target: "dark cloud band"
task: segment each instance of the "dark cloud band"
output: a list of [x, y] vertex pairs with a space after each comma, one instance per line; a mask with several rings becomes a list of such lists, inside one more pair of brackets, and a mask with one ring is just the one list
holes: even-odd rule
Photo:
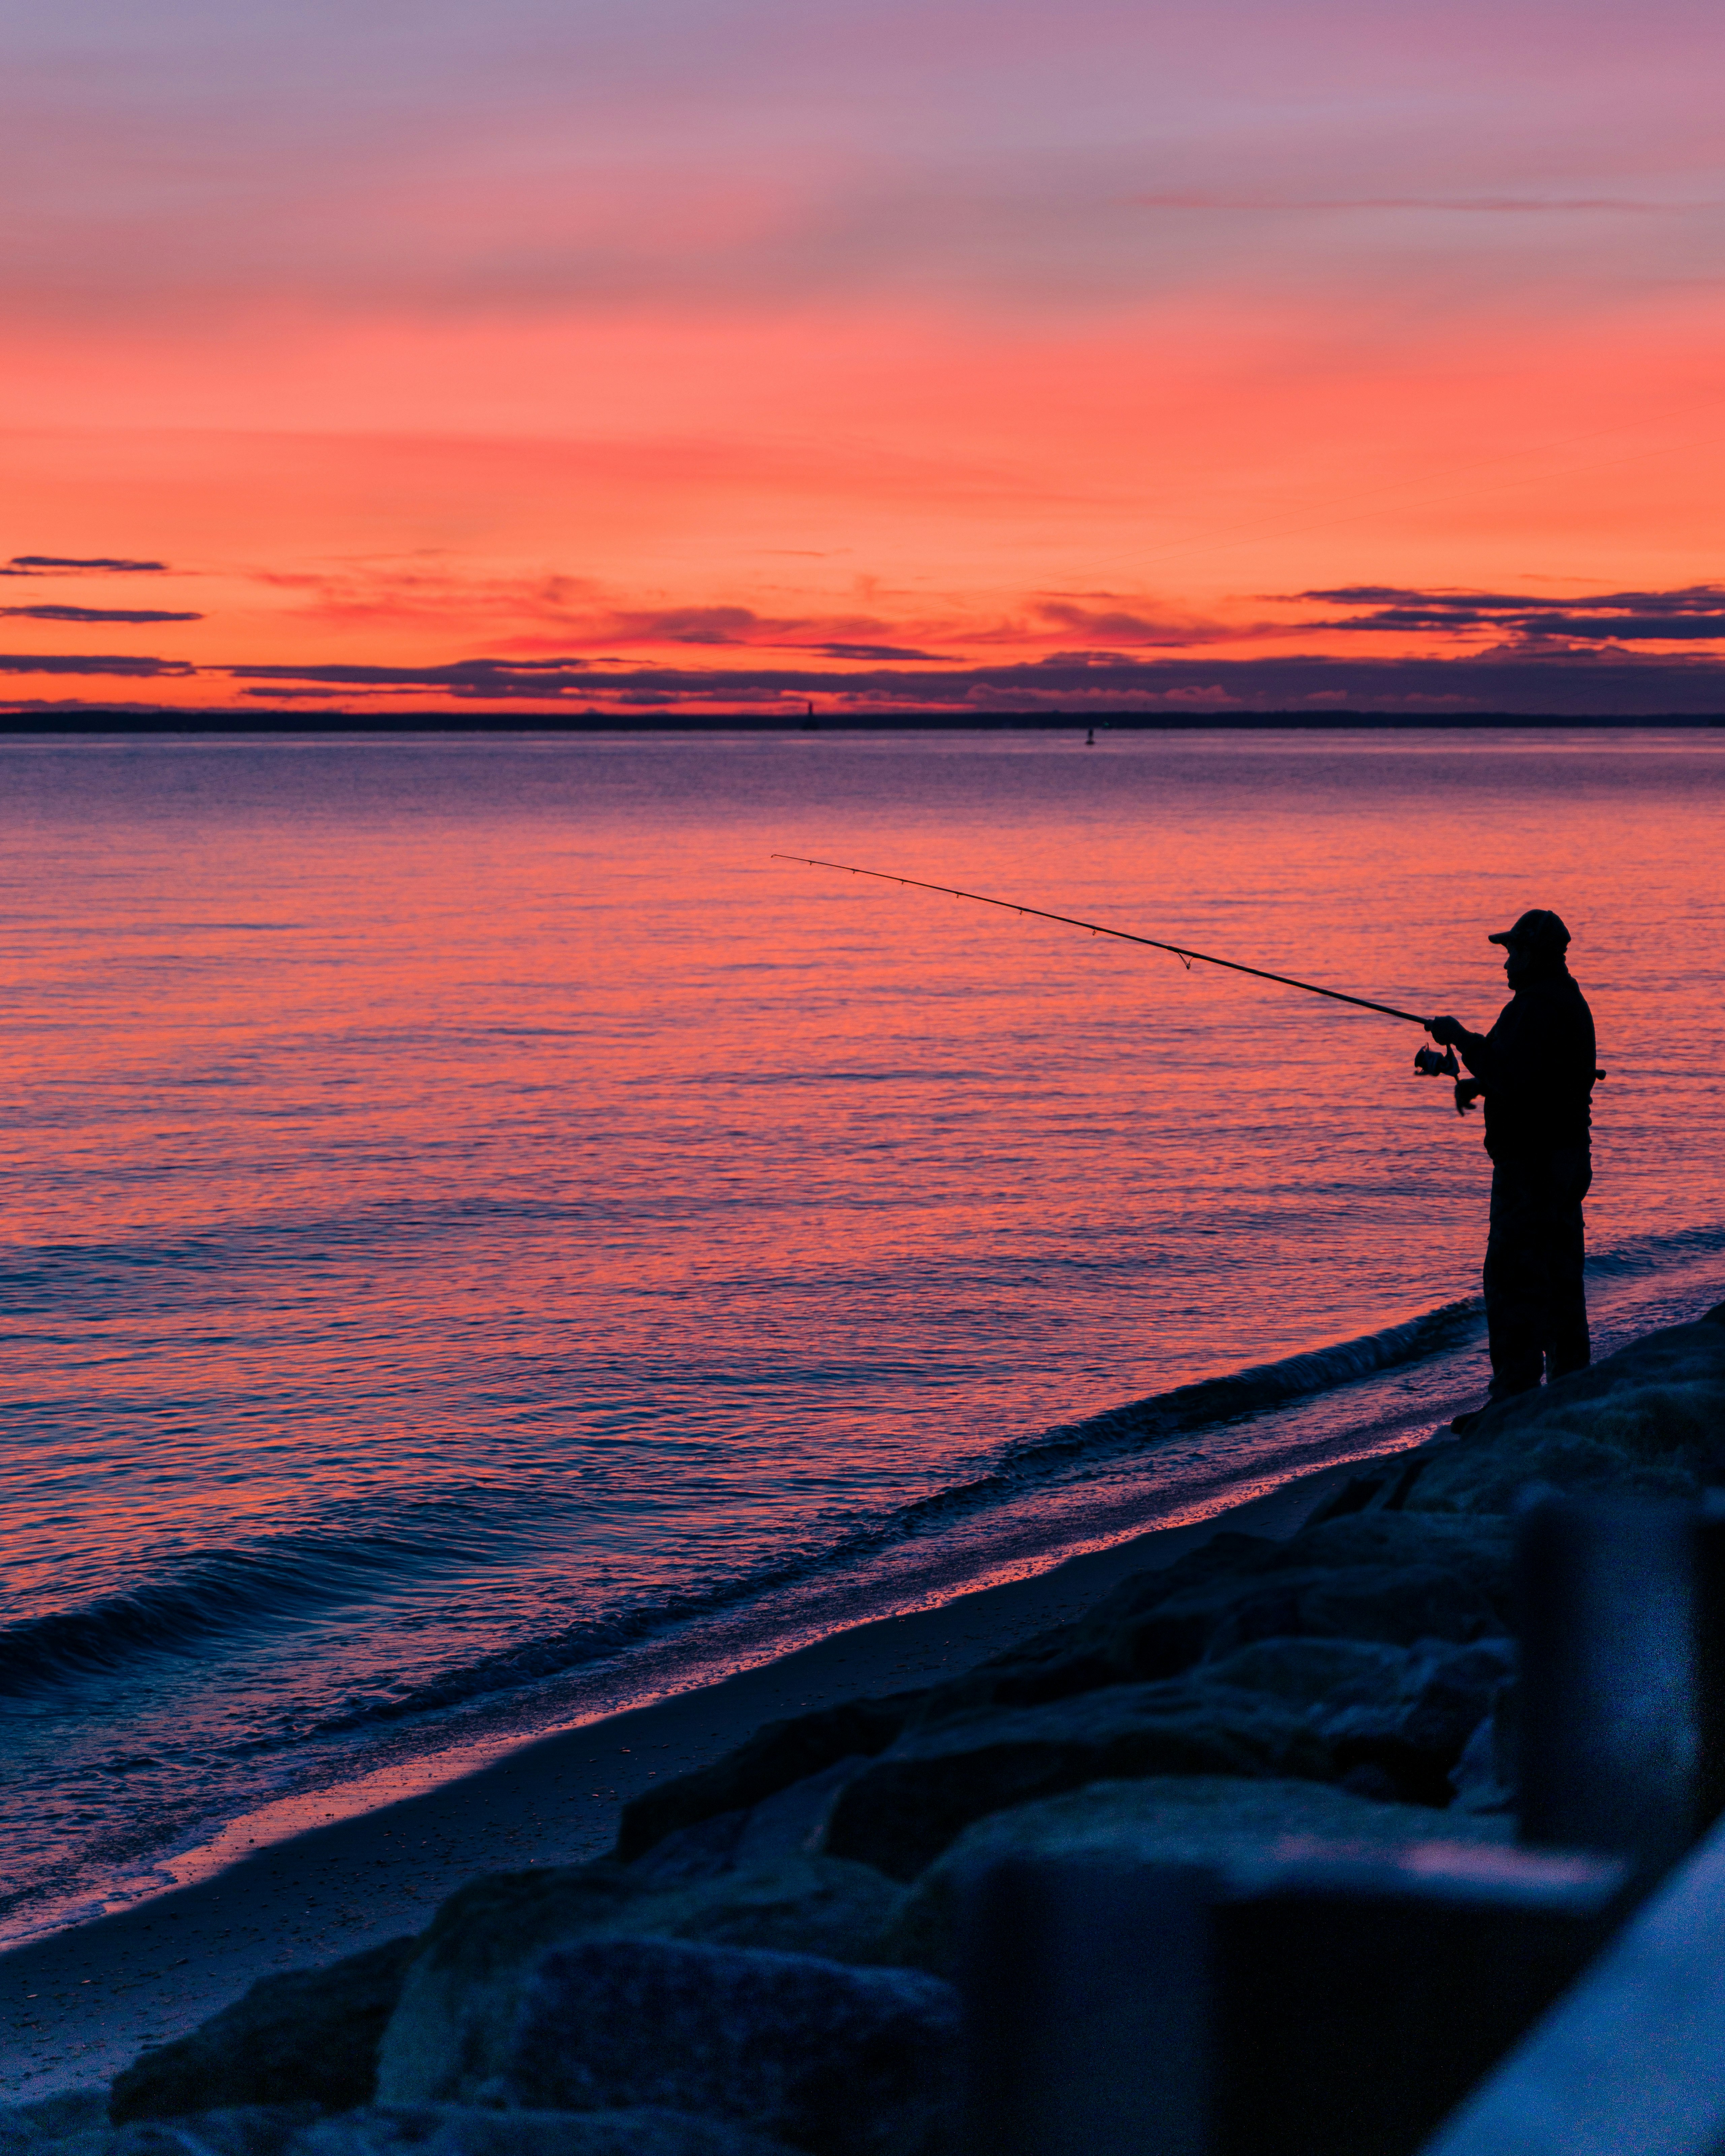
[[353, 698], [374, 709], [377, 698], [415, 694], [445, 708], [589, 712], [773, 711], [799, 717], [811, 699], [835, 713], [1013, 713], [1134, 711], [1189, 716], [1323, 711], [1461, 717], [1476, 712], [1532, 719], [1711, 717], [1725, 726], [1725, 664], [1710, 658], [1504, 657], [1375, 660], [1311, 656], [1224, 660], [1071, 651], [1032, 661], [979, 666], [620, 667], [562, 659], [521, 662], [484, 659], [427, 668], [330, 665], [194, 668], [187, 663], [149, 657], [0, 656], [0, 673], [105, 675], [202, 683], [207, 690], [230, 684], [257, 706]]
[[1580, 601], [1535, 594], [1358, 586], [1309, 590], [1293, 595], [1296, 600], [1367, 609], [1350, 617], [1305, 625], [1330, 630], [1467, 635], [1484, 632], [1543, 644], [1560, 639], [1579, 644], [1725, 641], [1725, 586], [1702, 585], [1662, 592], [1630, 591], [1593, 596]]
[[7, 567], [7, 573], [28, 574], [53, 572], [82, 572], [122, 574], [167, 572], [168, 565], [160, 561], [110, 557], [64, 557], [35, 555], [13, 556]]
[[192, 678], [203, 671], [190, 663], [150, 656], [72, 654], [0, 654], [0, 674], [47, 674], [77, 675], [117, 675], [137, 678]]
[[206, 618], [201, 613], [141, 609], [108, 609], [49, 604], [38, 606], [0, 608], [0, 617], [26, 619], [73, 624], [120, 623], [124, 624], [151, 624], [198, 621]]

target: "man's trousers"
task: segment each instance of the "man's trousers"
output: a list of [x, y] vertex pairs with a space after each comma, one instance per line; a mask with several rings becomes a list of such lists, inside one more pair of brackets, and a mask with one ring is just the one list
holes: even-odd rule
[[1590, 1348], [1584, 1294], [1583, 1201], [1591, 1181], [1590, 1152], [1585, 1147], [1494, 1160], [1484, 1287], [1491, 1366], [1491, 1398], [1500, 1399], [1538, 1386], [1543, 1373], [1553, 1379], [1589, 1365]]

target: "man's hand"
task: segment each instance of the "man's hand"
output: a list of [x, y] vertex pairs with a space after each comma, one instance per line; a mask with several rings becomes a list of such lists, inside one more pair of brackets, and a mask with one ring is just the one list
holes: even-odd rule
[[1434, 1018], [1427, 1023], [1426, 1029], [1440, 1045], [1458, 1045], [1468, 1030], [1455, 1016], [1445, 1015]]

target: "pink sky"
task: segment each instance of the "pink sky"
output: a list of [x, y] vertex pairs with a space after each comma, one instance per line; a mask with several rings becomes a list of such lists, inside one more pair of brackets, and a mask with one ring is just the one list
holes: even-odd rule
[[1436, 708], [1725, 710], [1719, 513], [1725, 470], [1725, 194], [1716, 110], [1725, 18], [1703, 5], [1468, 5], [1424, 17], [1378, 5], [844, 5], [818, 0], [506, 0], [258, 8], [73, 0], [14, 27], [0, 172], [11, 209], [4, 259], [1, 701], [217, 705], [318, 699], [352, 709], [801, 705], [1429, 704]]

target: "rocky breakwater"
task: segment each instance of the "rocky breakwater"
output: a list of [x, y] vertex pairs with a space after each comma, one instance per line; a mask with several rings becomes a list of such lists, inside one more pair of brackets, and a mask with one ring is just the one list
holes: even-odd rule
[[1004, 1855], [1087, 1852], [1222, 1866], [1291, 1833], [1366, 1850], [1425, 1840], [1507, 1840], [1515, 1834], [1512, 1752], [1503, 1710], [1514, 1686], [1510, 1512], [1528, 1487], [1690, 1501], [1725, 1479], [1725, 1306], [1700, 1322], [1648, 1337], [1581, 1375], [1494, 1409], [1466, 1440], [1443, 1439], [1354, 1478], [1305, 1529], [1283, 1543], [1224, 1531], [1175, 1563], [1130, 1578], [1082, 1618], [927, 1691], [851, 1703], [766, 1727], [728, 1758], [633, 1803], [607, 1858], [476, 1879], [446, 1902], [424, 1933], [325, 1969], [270, 1979], [187, 2039], [144, 2054], [101, 2099], [62, 2099], [0, 2120], [0, 2153], [77, 2148], [80, 2156], [379, 2156], [410, 2147], [485, 2156], [696, 2156], [778, 2149], [822, 2156], [941, 2156], [955, 2141], [958, 1920], [968, 1880]]

